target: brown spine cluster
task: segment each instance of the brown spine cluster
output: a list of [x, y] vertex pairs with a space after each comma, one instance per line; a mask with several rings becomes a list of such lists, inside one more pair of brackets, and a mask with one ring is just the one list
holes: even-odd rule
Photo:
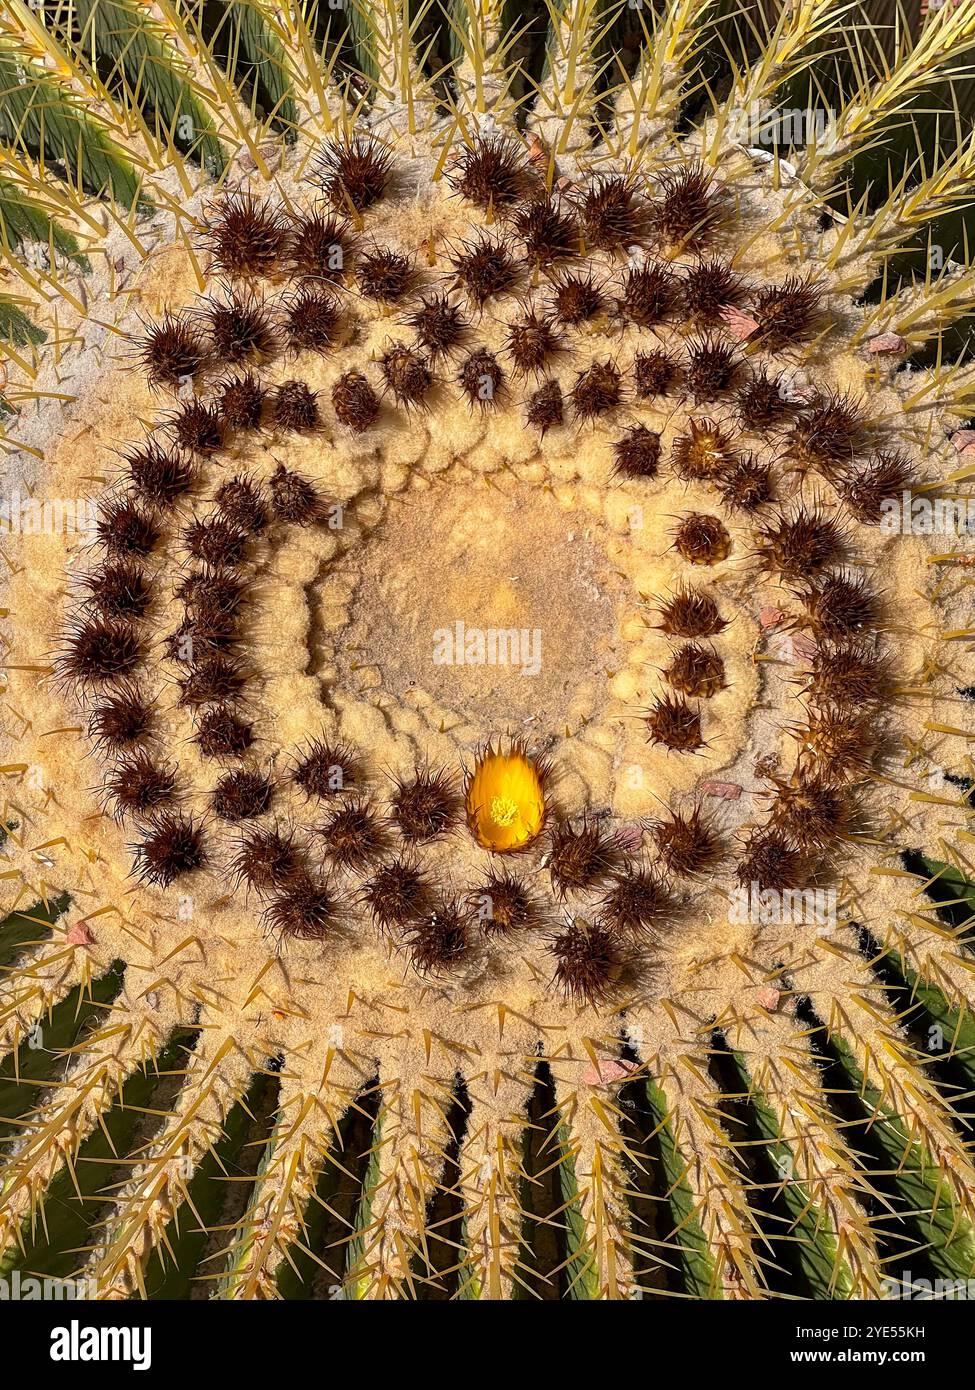
[[[251, 557], [285, 527], [321, 524], [327, 507], [312, 481], [280, 464], [267, 478], [227, 472], [207, 499], [202, 484], [218, 454], [259, 431], [271, 446], [284, 433], [364, 433], [392, 413], [431, 408], [447, 390], [484, 412], [516, 403], [542, 441], [551, 430], [593, 428], [612, 435], [607, 471], [616, 486], [649, 491], [664, 470], [734, 514], [735, 532], [710, 510], [687, 511], [673, 529], [674, 550], [688, 566], [717, 566], [733, 554], [794, 598], [792, 621], [814, 637], [817, 650], [795, 685], [803, 705], [794, 770], [773, 780], [767, 821], [744, 832], [736, 869], [738, 881], [781, 889], [803, 886], [838, 842], [860, 830], [854, 784], [869, 771], [876, 749], [875, 715], [893, 687], [877, 638], [883, 601], [854, 563], [853, 534], [838, 520], [834, 496], [857, 525], [876, 525], [884, 500], [909, 484], [910, 462], [876, 444], [861, 401], [829, 388], [799, 393], [789, 388], [789, 350], [829, 332], [830, 311], [820, 287], [797, 273], [773, 284], [747, 283], [723, 243], [732, 215], [716, 178], [699, 164], [667, 169], [648, 185], [612, 170], [551, 193], [517, 138], [476, 134], [444, 168], [454, 195], [483, 217], [435, 275], [413, 249], [370, 235], [368, 216], [397, 186], [392, 151], [372, 135], [329, 140], [314, 165], [320, 206], [287, 211], [244, 193], [223, 198], [209, 219], [203, 243], [220, 282], [195, 310], [148, 324], [138, 354], [149, 385], [173, 393], [161, 431], [125, 454], [119, 485], [103, 506], [96, 531], [97, 563], [79, 580], [85, 606], [73, 614], [56, 659], [57, 676], [85, 701], [89, 737], [113, 760], [102, 782], [105, 806], [137, 823], [136, 873], [161, 889], [216, 862], [218, 835], [234, 827], [234, 880], [264, 899], [266, 927], [287, 937], [321, 942], [342, 929], [342, 881], [360, 875], [359, 899], [382, 931], [395, 933], [418, 973], [456, 977], [476, 945], [540, 925], [530, 882], [498, 869], [460, 896], [438, 896], [416, 855], [460, 824], [462, 798], [448, 770], [420, 768], [396, 782], [381, 811], [354, 751], [320, 736], [300, 749], [285, 774], [319, 813], [302, 830], [274, 824], [282, 787], [255, 759], [263, 735], [248, 702], [247, 619]], [[557, 819], [544, 838], [553, 896], [586, 908], [548, 939], [556, 987], [575, 1001], [601, 1005], [617, 996], [633, 972], [636, 942], [651, 943], [673, 914], [674, 894], [651, 870], [630, 864], [601, 821]], [[663, 692], [643, 715], [648, 741], [678, 755], [707, 748], [704, 721], [729, 681], [720, 640], [727, 623], [713, 594], [681, 583], [659, 601], [659, 629], [671, 642]], [[156, 647], [175, 668], [175, 704], [192, 712], [195, 745], [215, 771], [205, 821], [181, 810], [181, 777], [154, 746], [157, 713], [145, 666]], [[725, 850], [714, 826], [698, 810], [671, 810], [649, 828], [661, 866], [680, 879], [710, 872]], [[375, 363], [348, 366], [321, 395], [301, 375], [302, 353], [329, 354], [356, 342], [355, 297], [400, 325]], [[187, 565], [176, 590], [185, 610], [176, 632], [155, 636], [157, 558], [173, 536]], [[612, 332], [625, 347], [559, 379], [559, 361], [577, 342]], [[692, 411], [664, 458], [662, 417], [677, 403]], [[487, 317], [503, 323], [501, 359], [475, 336]], [[285, 353], [296, 375], [271, 386], [261, 368]], [[744, 351], [730, 331], [746, 310], [757, 324]], [[325, 879], [311, 863], [311, 846], [335, 877]], [[822, 495], [803, 501], [808, 472]]]

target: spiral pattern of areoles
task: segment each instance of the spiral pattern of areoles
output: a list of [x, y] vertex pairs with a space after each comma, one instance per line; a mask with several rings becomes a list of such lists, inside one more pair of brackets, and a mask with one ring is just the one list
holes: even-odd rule
[[[215, 287], [194, 304], [147, 326], [137, 360], [150, 386], [169, 399], [144, 438], [125, 446], [125, 465], [101, 511], [98, 533], [58, 655], [59, 676], [84, 709], [103, 771], [102, 796], [129, 832], [135, 873], [163, 889], [194, 873], [232, 873], [264, 902], [264, 921], [286, 936], [326, 938], [353, 910], [379, 861], [460, 831], [463, 765], [418, 766], [391, 786], [362, 746], [335, 747], [313, 727], [308, 747], [275, 745], [273, 725], [257, 737], [252, 707], [265, 674], [250, 642], [266, 573], [297, 531], [308, 549], [320, 534], [339, 538], [333, 568], [343, 566], [343, 513], [319, 477], [281, 462], [277, 445], [299, 437], [310, 460], [342, 432], [367, 448], [375, 423], [406, 430], [448, 404], [474, 416], [489, 439], [495, 417], [518, 414], [531, 452], [547, 437], [603, 434], [601, 490], [619, 505], [671, 512], [672, 582], [667, 592], [645, 596], [648, 623], [668, 640], [662, 690], [632, 711], [650, 746], [692, 766], [719, 723], [710, 711], [728, 679], [723, 651], [743, 574], [764, 575], [791, 590], [791, 611], [762, 617], [817, 660], [792, 718], [796, 757], [767, 765], [767, 814], [721, 846], [740, 883], [781, 892], [828, 880], [831, 850], [863, 826], [854, 793], [877, 741], [872, 716], [884, 699], [883, 600], [858, 570], [848, 517], [878, 523], [881, 498], [910, 479], [896, 441], [848, 394], [798, 383], [793, 367], [808, 343], [829, 331], [830, 307], [822, 286], [795, 274], [772, 284], [736, 269], [736, 209], [720, 182], [689, 164], [648, 185], [608, 170], [554, 196], [511, 138], [481, 137], [464, 150], [448, 172], [448, 199], [470, 228], [420, 258], [390, 241], [380, 212], [400, 173], [393, 155], [376, 139], [327, 144], [289, 208], [246, 192], [214, 201], [203, 246]], [[687, 805], [660, 805], [652, 891], [641, 899], [641, 869], [609, 818], [576, 820], [587, 808], [563, 804], [552, 786], [520, 848], [550, 869], [545, 895], [558, 906], [571, 890], [586, 921], [552, 936], [555, 981], [592, 1002], [610, 998], [687, 890], [670, 888], [666, 836]], [[437, 907], [399, 925], [418, 968], [452, 971], [469, 952], [473, 931], [465, 912], [440, 960]], [[159, 716], [198, 752], [191, 770], [176, 743], [165, 753], [148, 731]], [[544, 734], [511, 745], [545, 764], [548, 783], [561, 760]], [[597, 928], [612, 933], [612, 950], [591, 978], [583, 945]], [[381, 352], [357, 352], [364, 323], [381, 314], [389, 339]], [[269, 876], [262, 855], [284, 835], [291, 850], [288, 875]], [[709, 863], [719, 831], [703, 813], [699, 789], [691, 812]], [[328, 388], [303, 368], [309, 359], [341, 359]], [[488, 736], [511, 743], [511, 714], [498, 705]], [[428, 814], [411, 826], [409, 806], [427, 791]], [[518, 808], [495, 797], [501, 823]], [[468, 884], [442, 890], [456, 905]], [[464, 749], [471, 780], [480, 753]]]

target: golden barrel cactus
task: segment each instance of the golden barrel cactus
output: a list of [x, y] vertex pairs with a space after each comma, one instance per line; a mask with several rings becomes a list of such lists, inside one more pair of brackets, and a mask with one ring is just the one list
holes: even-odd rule
[[[964, 205], [975, 165], [968, 133], [859, 196], [845, 180], [975, 44], [975, 5], [966, 0], [891, 40], [845, 5], [805, 0], [738, 28], [705, 0], [628, 7], [591, 0], [518, 10], [487, 0], [432, 6], [373, 0], [332, 12], [247, 0], [222, 5], [96, 0], [33, 7], [7, 0], [0, 30], [0, 215], [5, 237], [4, 920], [0, 930], [1, 1269], [87, 1279], [99, 1298], [878, 1298], [922, 1276], [971, 1276], [975, 1190], [964, 1097], [973, 1084], [969, 927], [971, 596], [966, 539], [975, 378], [951, 335], [970, 305], [975, 274], [954, 255], [935, 265], [932, 230]], [[780, 114], [809, 87], [825, 119], [785, 148]]]

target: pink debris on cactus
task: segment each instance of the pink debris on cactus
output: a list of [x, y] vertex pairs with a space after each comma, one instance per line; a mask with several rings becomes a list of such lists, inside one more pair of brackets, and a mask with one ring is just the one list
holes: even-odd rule
[[784, 611], [776, 607], [770, 606], [765, 606], [760, 610], [759, 617], [759, 621], [762, 628], [766, 630], [778, 625], [785, 619], [786, 615]]
[[606, 1059], [588, 1067], [582, 1074], [583, 1083], [590, 1086], [611, 1084], [623, 1080], [636, 1069], [634, 1063], [624, 1059]]
[[721, 312], [721, 316], [731, 336], [740, 342], [746, 341], [760, 329], [760, 323], [754, 317], [733, 306], [726, 306]]
[[741, 785], [733, 782], [711, 779], [706, 779], [700, 783], [700, 789], [703, 795], [726, 800], [736, 800], [740, 798], [743, 789]]
[[620, 826], [614, 831], [613, 838], [614, 842], [620, 849], [631, 852], [639, 849], [643, 841], [643, 827], [638, 823], [632, 822]]
[[868, 351], [874, 354], [889, 355], [899, 355], [909, 351], [909, 342], [899, 334], [889, 332], [874, 336], [868, 342]]
[[791, 643], [794, 660], [812, 661], [818, 653], [818, 646], [812, 638], [801, 632], [792, 634]]

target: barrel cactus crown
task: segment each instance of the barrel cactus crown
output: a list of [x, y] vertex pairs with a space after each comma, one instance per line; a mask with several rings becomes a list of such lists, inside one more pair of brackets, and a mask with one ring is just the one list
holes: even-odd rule
[[[877, 33], [824, 0], [789, 6], [739, 56], [708, 0], [632, 8], [585, 0], [523, 15], [491, 0], [419, 8], [383, 0], [321, 15], [255, 0], [224, 5], [216, 31], [197, 5], [78, 0], [71, 13], [9, 1], [0, 28], [0, 215], [5, 231], [4, 820], [0, 998], [0, 1260], [3, 1270], [87, 1279], [99, 1297], [607, 1298], [873, 1298], [922, 1276], [971, 1277], [975, 1184], [963, 1104], [973, 1079], [969, 932], [971, 595], [965, 539], [975, 377], [951, 343], [975, 279], [957, 257], [914, 275], [894, 271], [966, 202], [975, 165], [971, 138], [862, 198], [841, 194], [854, 167], [975, 41], [973, 3], [940, 10], [883, 65]], [[800, 147], [786, 151], [768, 132], [844, 31], [858, 79]]]

